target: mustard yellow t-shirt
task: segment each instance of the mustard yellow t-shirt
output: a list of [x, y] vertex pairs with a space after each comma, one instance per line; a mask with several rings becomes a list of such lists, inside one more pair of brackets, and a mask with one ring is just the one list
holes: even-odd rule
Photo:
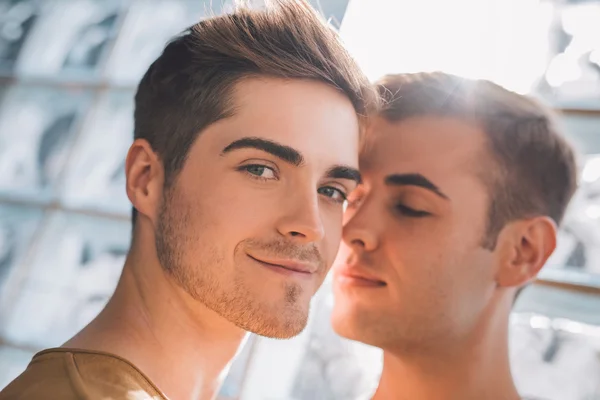
[[0, 400], [94, 400], [98, 399], [109, 400], [168, 400], [166, 396], [139, 370], [130, 362], [118, 356], [102, 352], [85, 350], [61, 348], [56, 348], [43, 351], [35, 355], [25, 371], [4, 389], [0, 393]]

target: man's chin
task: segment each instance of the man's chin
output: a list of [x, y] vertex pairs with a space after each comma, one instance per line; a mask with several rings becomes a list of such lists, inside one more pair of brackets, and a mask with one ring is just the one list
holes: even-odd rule
[[282, 329], [273, 329], [258, 331], [253, 333], [267, 338], [278, 339], [290, 339], [297, 336], [306, 328], [306, 323], [303, 327], [299, 328], [294, 327], [289, 329], [286, 328]]
[[354, 328], [353, 330], [351, 321], [347, 318], [345, 318], [341, 315], [337, 314], [335, 309], [331, 317], [331, 321], [332, 327], [335, 333], [336, 333], [342, 337], [353, 340], [358, 340], [353, 337]]
[[360, 320], [353, 310], [341, 310], [334, 307], [331, 317], [331, 322], [333, 330], [340, 336], [347, 339], [364, 343], [371, 344], [368, 338], [367, 332], [364, 331], [364, 327]]
[[259, 313], [254, 314], [252, 319], [238, 321], [234, 321], [238, 326], [247, 331], [264, 337], [278, 339], [289, 339], [298, 335], [306, 328], [308, 319], [308, 313], [299, 312], [295, 310], [296, 312], [285, 311], [276, 315], [271, 314], [259, 315]]

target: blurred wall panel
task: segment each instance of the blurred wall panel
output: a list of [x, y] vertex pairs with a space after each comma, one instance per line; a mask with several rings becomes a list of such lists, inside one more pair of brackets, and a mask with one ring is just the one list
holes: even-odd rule
[[131, 207], [125, 191], [125, 159], [130, 145], [133, 139], [133, 92], [128, 90], [114, 90], [101, 94], [99, 99], [84, 126], [69, 163], [66, 168], [64, 180], [61, 191], [61, 201], [68, 207], [102, 211], [125, 215], [129, 215]]
[[20, 292], [6, 316], [0, 328], [2, 336], [11, 343], [38, 348], [59, 346], [87, 324], [103, 307], [115, 289], [129, 246], [131, 228], [129, 222], [61, 212], [55, 212], [45, 227], [32, 264], [28, 269]]
[[43, 211], [37, 208], [9, 205], [0, 203], [0, 315], [2, 315], [2, 305], [7, 301], [6, 297], [10, 294], [12, 288], [9, 287], [17, 278], [13, 276], [18, 273], [30, 252], [33, 239], [40, 226], [43, 216]]
[[35, 24], [38, 20], [41, 9], [39, 0], [6, 0], [0, 2], [0, 74], [8, 74], [13, 71], [16, 62], [27, 39], [33, 30]]
[[117, 0], [46, 0], [41, 3], [40, 13], [33, 29], [19, 55], [16, 65], [16, 73], [21, 76], [62, 78], [66, 80], [81, 79], [92, 79], [98, 74], [113, 41], [121, 18], [124, 11], [123, 6], [125, 2]]
[[218, 0], [212, 5], [208, 2], [184, 0], [135, 0], [130, 8], [114, 50], [108, 62], [106, 76], [114, 83], [125, 85], [132, 85], [137, 83], [150, 65], [160, 54], [167, 43], [173, 36], [206, 16], [219, 13], [222, 6]]
[[87, 90], [50, 87], [42, 87], [26, 85], [14, 85], [7, 88], [0, 105], [0, 194], [8, 197], [40, 201], [49, 201], [64, 167], [74, 141], [79, 125], [91, 99], [91, 93]]

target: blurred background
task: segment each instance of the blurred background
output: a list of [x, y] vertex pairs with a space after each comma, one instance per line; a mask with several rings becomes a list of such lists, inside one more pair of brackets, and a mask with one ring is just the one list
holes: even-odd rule
[[[92, 319], [104, 305], [116, 285], [130, 241], [130, 206], [124, 191], [124, 158], [133, 136], [133, 95], [138, 81], [170, 37], [202, 18], [231, 10], [231, 2], [192, 0], [0, 0], [0, 389], [24, 369], [35, 352], [64, 342]], [[600, 400], [600, 155], [600, 86], [600, 0], [314, 0], [310, 1], [341, 34], [348, 47], [372, 80], [386, 73], [440, 70], [475, 78], [488, 78], [516, 91], [537, 96], [557, 110], [566, 132], [581, 152], [581, 187], [572, 203], [560, 234], [559, 247], [537, 281], [520, 296], [511, 319], [511, 363], [521, 394], [552, 400]], [[222, 399], [267, 400], [347, 400], [368, 394], [375, 387], [382, 362], [378, 350], [339, 339], [330, 329], [331, 284], [328, 279], [314, 300], [310, 324], [300, 336], [285, 342], [251, 336], [234, 364], [220, 395]]]

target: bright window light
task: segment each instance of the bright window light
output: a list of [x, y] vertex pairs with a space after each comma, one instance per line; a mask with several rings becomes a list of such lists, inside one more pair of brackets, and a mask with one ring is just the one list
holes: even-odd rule
[[548, 1], [530, 0], [352, 0], [349, 5], [340, 30], [344, 42], [371, 79], [375, 80], [388, 73], [428, 71], [439, 70], [471, 78], [489, 79], [520, 93], [529, 92], [545, 70], [548, 60], [548, 31], [553, 15], [553, 7]]

